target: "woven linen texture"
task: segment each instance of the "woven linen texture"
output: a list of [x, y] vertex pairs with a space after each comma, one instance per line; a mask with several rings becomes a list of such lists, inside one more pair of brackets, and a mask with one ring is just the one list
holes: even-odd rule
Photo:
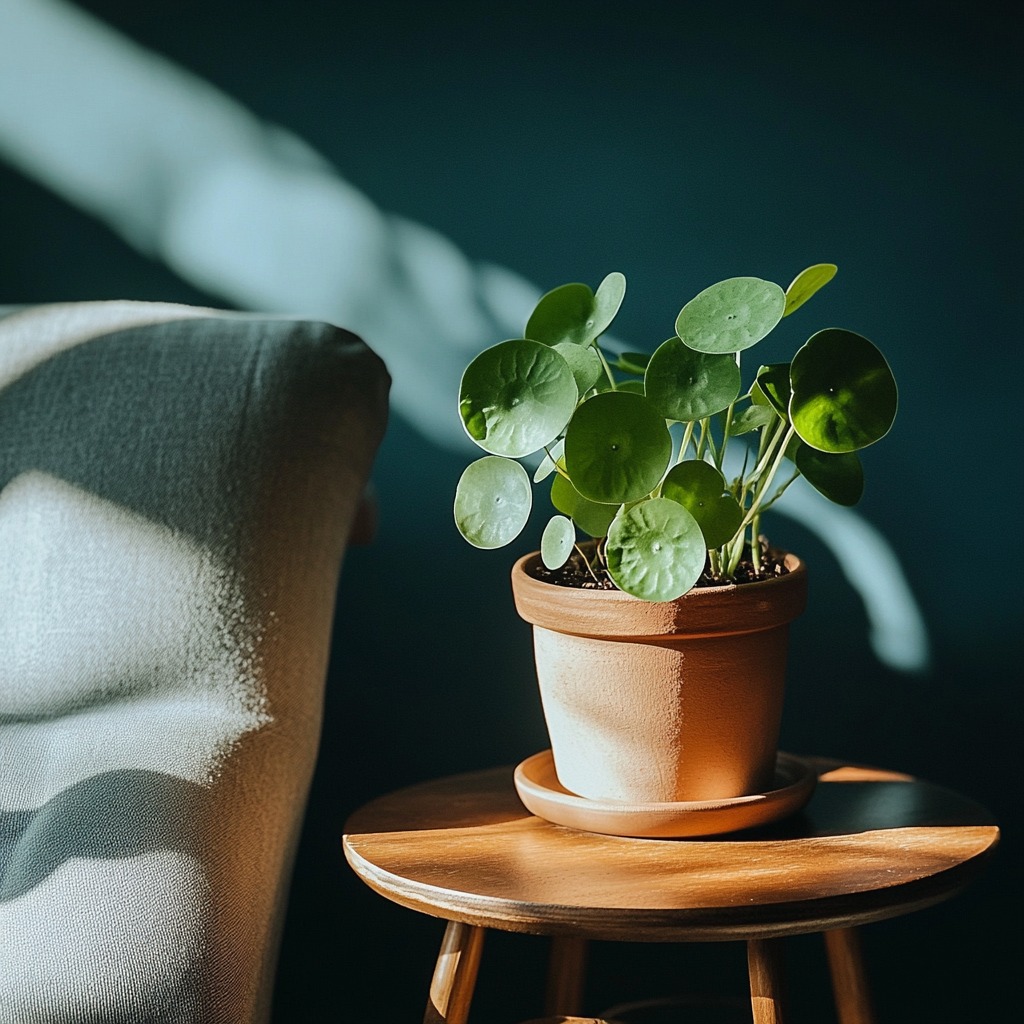
[[389, 379], [381, 361], [355, 336], [326, 324], [147, 303], [86, 303], [24, 308], [0, 316], [0, 1023], [5, 1024], [172, 1024], [265, 1021], [291, 864], [315, 760], [336, 585], [345, 545], [385, 425]]

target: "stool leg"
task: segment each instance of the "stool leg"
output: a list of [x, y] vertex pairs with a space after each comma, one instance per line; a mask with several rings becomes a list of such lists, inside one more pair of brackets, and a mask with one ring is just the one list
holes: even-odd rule
[[874, 1024], [875, 1018], [872, 1007], [861, 955], [859, 932], [854, 927], [824, 931], [824, 936], [839, 1024]]
[[456, 922], [449, 922], [446, 929], [432, 979], [428, 1003], [424, 1017], [424, 1024], [466, 1024], [468, 1017], [479, 966], [485, 929]]
[[549, 1015], [572, 1015], [581, 1013], [587, 949], [587, 940], [574, 936], [555, 936], [552, 940], [545, 1000], [545, 1013]]
[[752, 939], [747, 942], [748, 965], [753, 1019], [754, 1024], [783, 1024], [781, 939]]

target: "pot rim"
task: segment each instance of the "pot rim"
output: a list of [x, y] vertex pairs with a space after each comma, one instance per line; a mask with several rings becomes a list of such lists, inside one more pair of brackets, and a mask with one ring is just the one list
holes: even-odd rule
[[618, 590], [592, 590], [561, 586], [533, 577], [526, 567], [541, 558], [537, 550], [518, 558], [511, 571], [514, 600], [518, 614], [533, 625], [559, 632], [609, 639], [678, 636], [721, 636], [762, 631], [784, 625], [799, 616], [807, 605], [807, 572], [805, 563], [793, 553], [784, 553], [784, 563], [789, 570], [785, 575], [758, 582], [695, 588], [670, 602], [650, 602]]

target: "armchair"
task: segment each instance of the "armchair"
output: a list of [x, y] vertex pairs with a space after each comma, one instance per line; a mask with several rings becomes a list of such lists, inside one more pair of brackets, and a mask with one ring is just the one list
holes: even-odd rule
[[389, 376], [379, 358], [352, 334], [323, 323], [151, 303], [96, 302], [0, 310], [0, 1022], [74, 1024], [255, 1024], [266, 1020], [291, 865], [317, 749], [337, 574], [386, 421]]

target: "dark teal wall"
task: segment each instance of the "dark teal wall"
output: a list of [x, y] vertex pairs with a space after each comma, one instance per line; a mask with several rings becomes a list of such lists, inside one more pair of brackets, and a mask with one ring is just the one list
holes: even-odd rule
[[[746, 273], [785, 282], [809, 262], [834, 261], [841, 269], [815, 314], [868, 335], [888, 353], [901, 388], [901, 412], [892, 435], [865, 457], [869, 485], [860, 511], [891, 539], [922, 606], [935, 643], [934, 666], [926, 676], [906, 676], [880, 666], [867, 645], [863, 611], [828, 552], [808, 531], [779, 519], [774, 539], [807, 555], [813, 571], [812, 607], [797, 628], [785, 740], [788, 749], [883, 763], [965, 790], [991, 807], [1007, 827], [1007, 845], [986, 881], [946, 907], [877, 928], [866, 947], [882, 993], [881, 1024], [998, 1021], [1011, 1004], [1013, 940], [993, 937], [1011, 899], [1018, 914], [1021, 702], [1018, 691], [1020, 623], [1021, 119], [1021, 8], [1003, 4], [627, 3], [273, 3], [95, 0], [81, 5], [208, 78], [264, 116], [302, 135], [380, 206], [439, 228], [473, 257], [503, 263], [544, 287], [622, 269], [631, 287], [617, 330], [632, 347], [654, 347], [684, 300], [719, 278]], [[352, 994], [353, 1020], [370, 1019], [371, 997], [387, 998], [416, 1020], [438, 929], [365, 894], [341, 866], [337, 837], [346, 811], [382, 789], [439, 773], [519, 760], [545, 743], [531, 676], [529, 634], [513, 614], [506, 578], [512, 555], [533, 546], [533, 533], [511, 550], [481, 555], [465, 546], [451, 524], [450, 498], [464, 460], [430, 446], [396, 418], [378, 464], [383, 523], [375, 546], [351, 553], [342, 589], [322, 768], [317, 780], [282, 963], [279, 1022], [335, 1020], [340, 963], [401, 962], [394, 949], [407, 947], [407, 980], [381, 992], [377, 978]], [[0, 303], [114, 297], [212, 302], [30, 182], [0, 165]], [[491, 1021], [531, 1016], [520, 985], [496, 971]], [[796, 1022], [823, 1019], [798, 1003]], [[675, 967], [651, 984], [676, 985]]]

